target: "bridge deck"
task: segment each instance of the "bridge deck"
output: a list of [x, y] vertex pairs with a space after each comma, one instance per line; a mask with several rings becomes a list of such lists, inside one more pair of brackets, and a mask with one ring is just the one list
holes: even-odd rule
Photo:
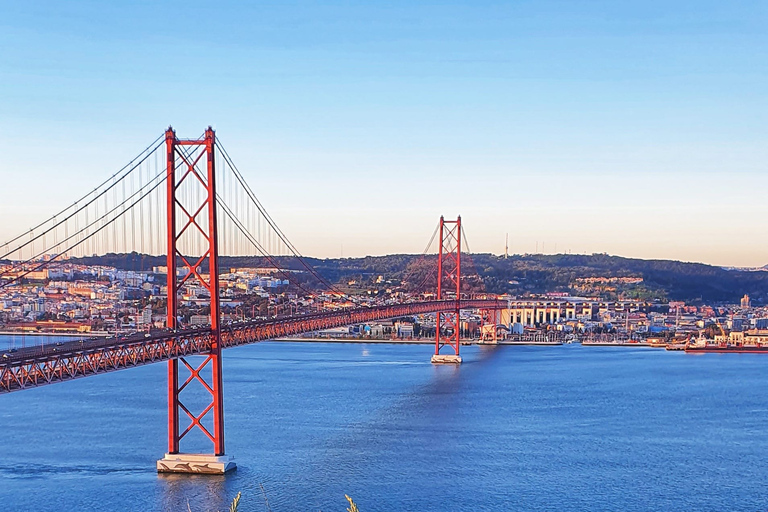
[[[184, 356], [203, 355], [210, 352], [214, 337], [209, 327], [174, 332], [166, 331], [150, 335], [141, 334], [127, 337], [86, 341], [72, 341], [61, 344], [26, 348], [4, 355], [0, 365], [0, 393], [9, 392], [167, 360]], [[253, 343], [270, 339], [354, 324], [422, 314], [454, 311], [458, 303], [459, 309], [505, 309], [508, 303], [492, 299], [470, 299], [415, 302], [383, 306], [350, 308], [336, 311], [293, 316], [227, 325], [221, 329], [221, 340], [223, 348]]]

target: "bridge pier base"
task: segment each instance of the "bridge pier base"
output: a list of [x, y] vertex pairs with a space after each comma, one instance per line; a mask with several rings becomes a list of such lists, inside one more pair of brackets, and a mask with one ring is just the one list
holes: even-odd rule
[[432, 356], [431, 363], [436, 364], [461, 364], [462, 360], [461, 356], [457, 355], [449, 354], [437, 354]]
[[165, 454], [164, 458], [157, 461], [157, 473], [217, 474], [223, 474], [236, 469], [236, 465], [232, 456], [218, 456], [206, 454]]

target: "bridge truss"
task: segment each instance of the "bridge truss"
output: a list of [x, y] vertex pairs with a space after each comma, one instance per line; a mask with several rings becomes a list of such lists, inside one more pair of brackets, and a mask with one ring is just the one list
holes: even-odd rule
[[[212, 330], [207, 327], [158, 334], [147, 337], [129, 337], [110, 340], [76, 341], [60, 346], [51, 345], [24, 349], [11, 355], [0, 367], [0, 392], [6, 393], [143, 365], [197, 355], [208, 355], [215, 341]], [[506, 302], [493, 299], [470, 299], [458, 301], [451, 300], [418, 302], [384, 306], [352, 308], [334, 311], [251, 322], [226, 326], [221, 329], [221, 347], [228, 348], [288, 336], [349, 325], [438, 312], [451, 312], [460, 309], [503, 309], [508, 307]]]

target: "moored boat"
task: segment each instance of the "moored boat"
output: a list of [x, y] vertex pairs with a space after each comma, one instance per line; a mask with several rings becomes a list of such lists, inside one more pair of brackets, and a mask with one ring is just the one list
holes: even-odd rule
[[764, 345], [742, 345], [720, 344], [689, 344], [683, 349], [687, 352], [696, 353], [768, 353], [768, 346]]

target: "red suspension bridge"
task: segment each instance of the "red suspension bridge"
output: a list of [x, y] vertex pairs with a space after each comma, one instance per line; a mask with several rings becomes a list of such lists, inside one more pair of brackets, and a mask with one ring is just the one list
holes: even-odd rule
[[[179, 139], [171, 128], [124, 168], [74, 204], [0, 247], [0, 289], [12, 287], [64, 260], [99, 253], [165, 254], [167, 286], [165, 328], [151, 332], [106, 338], [88, 342], [74, 341], [58, 345], [25, 348], [6, 355], [0, 363], [0, 394], [162, 361], [168, 363], [168, 452], [156, 465], [160, 472], [223, 473], [235, 467], [232, 458], [225, 455], [221, 353], [224, 348], [353, 324], [427, 314], [436, 315], [434, 363], [460, 363], [460, 310], [479, 309], [488, 312], [506, 308], [508, 303], [492, 298], [469, 298], [462, 293], [462, 220], [449, 221], [440, 218], [436, 269], [436, 295], [430, 300], [406, 299], [396, 304], [356, 306], [233, 323], [222, 323], [222, 303], [220, 289], [220, 254], [260, 257], [307, 295], [315, 293], [284, 268], [285, 257], [292, 257], [302, 272], [331, 293], [341, 293], [305, 260], [268, 214], [210, 128], [199, 139]], [[180, 302], [191, 286], [208, 299], [211, 320], [205, 327], [190, 327], [180, 322]], [[182, 453], [181, 442], [192, 432], [200, 433], [213, 444], [209, 454]], [[197, 383], [209, 398], [199, 412], [184, 402], [184, 392]]]

